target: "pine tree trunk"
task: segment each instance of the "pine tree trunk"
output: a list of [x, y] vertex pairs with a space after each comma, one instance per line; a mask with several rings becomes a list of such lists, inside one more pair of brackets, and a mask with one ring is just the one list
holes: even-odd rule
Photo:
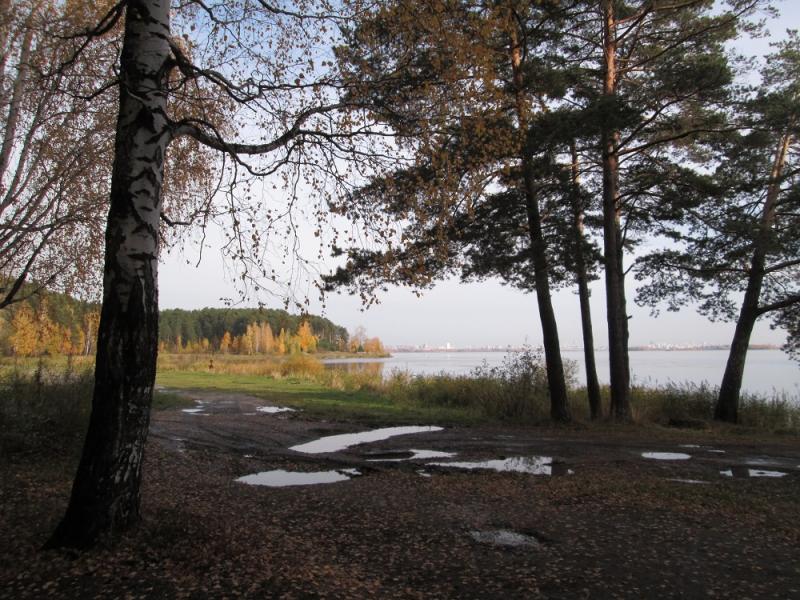
[[738, 422], [738, 407], [746, 357], [753, 328], [759, 315], [759, 303], [765, 271], [767, 249], [770, 231], [774, 222], [775, 212], [780, 191], [780, 179], [792, 139], [789, 134], [782, 136], [775, 155], [769, 179], [767, 193], [754, 245], [747, 285], [719, 392], [714, 415], [714, 419], [734, 423]]
[[597, 373], [594, 349], [593, 333], [590, 306], [590, 295], [585, 270], [582, 274], [578, 273], [578, 285], [584, 354], [588, 399], [591, 419], [596, 420], [602, 418], [602, 411], [600, 385]]
[[571, 196], [571, 201], [573, 216], [573, 230], [575, 249], [575, 272], [578, 286], [586, 378], [587, 384], [587, 393], [590, 411], [590, 419], [595, 420], [601, 418], [602, 414], [600, 387], [596, 368], [589, 285], [584, 248], [585, 241], [584, 224], [584, 213], [580, 200], [580, 180], [577, 150], [573, 141], [570, 145], [572, 160], [571, 168], [573, 189]]
[[[616, 420], [625, 421], [631, 419], [630, 402], [630, 378], [628, 354], [628, 328], [622, 257], [622, 239], [620, 227], [619, 182], [619, 163], [616, 146], [619, 140], [619, 133], [604, 124], [602, 134], [603, 208], [604, 256], [609, 348], [611, 405], [611, 413]], [[604, 22], [604, 96], [610, 100], [616, 93], [616, 41], [615, 32], [616, 24], [611, 0], [603, 0]]]
[[541, 219], [530, 160], [526, 152], [523, 161], [526, 207], [533, 259], [538, 310], [542, 329], [546, 368], [551, 406], [551, 418], [556, 421], [567, 422], [571, 420], [557, 324], [552, 304], [545, 242], [542, 234]]
[[571, 419], [557, 325], [551, 298], [546, 244], [543, 235], [531, 154], [527, 143], [527, 132], [528, 128], [527, 109], [523, 91], [523, 82], [521, 65], [522, 55], [516, 32], [516, 24], [511, 24], [511, 60], [515, 90], [516, 107], [519, 124], [522, 169], [523, 173], [526, 209], [533, 259], [538, 311], [542, 328], [546, 371], [547, 375], [551, 407], [551, 419], [560, 422], [570, 422]]
[[[757, 318], [757, 295], [761, 285], [761, 277], [755, 277], [752, 273], [732, 341], [715, 409], [714, 419], [734, 423], [738, 422], [738, 406], [741, 386], [750, 337]], [[755, 298], [756, 304], [752, 303]]]
[[162, 87], [169, 55], [169, 3], [165, 0], [131, 0], [128, 4], [121, 61], [120, 110], [118, 119], [106, 240], [103, 301], [99, 328], [92, 413], [81, 459], [66, 514], [50, 540], [49, 546], [87, 547], [131, 526], [139, 519], [141, 470], [155, 378], [158, 341], [157, 269], [160, 202], [164, 155], [169, 138]]

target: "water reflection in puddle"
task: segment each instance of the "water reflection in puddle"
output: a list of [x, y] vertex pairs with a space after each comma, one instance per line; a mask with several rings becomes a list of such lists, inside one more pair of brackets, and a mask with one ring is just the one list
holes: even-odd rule
[[314, 441], [294, 446], [288, 449], [295, 451], [309, 454], [328, 453], [341, 451], [358, 444], [385, 440], [391, 437], [409, 434], [443, 431], [443, 427], [431, 426], [400, 426], [348, 434], [343, 434], [324, 437]]
[[711, 483], [706, 481], [693, 479], [671, 478], [667, 480], [670, 481], [688, 484], [695, 484], [702, 485], [709, 484]]
[[745, 467], [731, 467], [731, 469], [720, 471], [720, 474], [725, 477], [742, 478], [761, 477], [778, 478], [785, 477], [787, 473], [778, 471], [754, 469], [752, 469]]
[[334, 483], [348, 480], [353, 476], [357, 476], [361, 474], [357, 469], [342, 469], [319, 472], [291, 472], [283, 470], [277, 470], [261, 472], [237, 478], [236, 482], [269, 487], [282, 487]]
[[782, 466], [786, 461], [782, 459], [765, 456], [759, 457], [749, 457], [745, 458], [744, 463], [748, 465], [755, 466]]
[[296, 412], [296, 409], [291, 408], [287, 407], [267, 406], [259, 406], [255, 408], [257, 412], [269, 414], [276, 414], [286, 412]]
[[683, 453], [659, 452], [644, 452], [640, 455], [644, 458], [658, 460], [687, 460], [691, 458], [691, 455]]
[[424, 460], [438, 458], [451, 458], [457, 455], [455, 453], [431, 450], [426, 450], [412, 449], [408, 451], [390, 452], [372, 454], [368, 460], [370, 462], [395, 462], [415, 460]]
[[203, 414], [204, 408], [193, 408], [189, 409], [182, 409], [182, 412], [190, 414]]
[[487, 469], [499, 472], [515, 472], [536, 475], [570, 475], [574, 472], [561, 463], [553, 464], [553, 458], [546, 456], [536, 456], [532, 457], [519, 457], [473, 462], [436, 462], [428, 463], [429, 466], [436, 466], [450, 468], [473, 470], [480, 469]]
[[470, 535], [476, 542], [499, 546], [516, 547], [541, 547], [541, 543], [535, 537], [508, 530], [498, 530], [494, 531], [471, 531]]
[[704, 447], [700, 445], [696, 444], [678, 444], [680, 448], [692, 449], [696, 449], [701, 450], [705, 452], [712, 453], [723, 454], [727, 451], [717, 449]]

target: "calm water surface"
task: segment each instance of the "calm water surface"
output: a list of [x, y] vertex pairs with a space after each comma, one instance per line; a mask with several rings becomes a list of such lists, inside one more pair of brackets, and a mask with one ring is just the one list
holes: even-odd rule
[[[684, 351], [634, 351], [630, 353], [632, 377], [635, 383], [653, 385], [657, 384], [689, 382], [697, 384], [705, 382], [713, 386], [718, 386], [722, 376], [728, 352], [724, 350], [688, 350]], [[501, 365], [506, 355], [502, 352], [399, 352], [387, 359], [345, 359], [326, 362], [330, 368], [355, 369], [375, 369], [387, 374], [396, 369], [407, 371], [413, 374], [435, 374], [443, 372], [451, 374], [465, 375], [485, 361], [490, 367]], [[748, 353], [743, 385], [745, 391], [762, 394], [782, 393], [800, 401], [800, 365], [790, 360], [781, 350], [753, 350]], [[577, 379], [580, 384], [585, 384], [582, 350], [563, 352], [564, 358], [575, 362]], [[607, 351], [596, 351], [598, 374], [602, 384], [609, 381]]]

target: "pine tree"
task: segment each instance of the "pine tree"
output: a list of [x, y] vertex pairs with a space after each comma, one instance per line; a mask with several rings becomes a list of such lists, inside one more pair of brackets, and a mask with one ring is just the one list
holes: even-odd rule
[[[800, 322], [797, 318], [800, 296], [800, 198], [798, 191], [798, 162], [797, 141], [800, 134], [800, 36], [793, 32], [767, 59], [758, 93], [738, 100], [731, 118], [731, 132], [708, 137], [706, 155], [710, 159], [686, 171], [679, 188], [669, 179], [661, 183], [675, 199], [675, 226], [670, 230], [672, 246], [649, 254], [642, 262], [638, 277], [648, 280], [639, 293], [640, 302], [655, 305], [666, 300], [672, 310], [694, 301], [705, 315], [736, 321], [736, 326], [715, 410], [715, 418], [732, 422], [738, 421], [738, 404], [748, 346], [754, 325], [760, 317], [771, 316], [774, 325], [787, 327], [790, 337], [800, 335]], [[712, 173], [707, 173], [709, 163], [716, 167]]]

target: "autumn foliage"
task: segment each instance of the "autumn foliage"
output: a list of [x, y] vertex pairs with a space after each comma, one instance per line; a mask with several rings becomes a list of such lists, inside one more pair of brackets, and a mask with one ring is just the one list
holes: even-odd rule
[[[314, 315], [292, 315], [285, 311], [272, 309], [205, 309], [193, 311], [167, 310], [161, 312], [159, 351], [182, 354], [222, 353], [248, 356], [313, 354], [319, 351], [341, 351], [380, 354], [385, 352], [382, 342], [378, 337], [367, 337], [364, 329], [359, 327], [350, 335], [347, 330], [322, 317]], [[19, 357], [71, 355], [94, 355], [100, 315], [97, 305], [77, 301], [68, 295], [49, 293], [16, 304], [0, 314], [0, 354]]]
[[61, 295], [41, 296], [35, 301], [21, 302], [2, 314], [0, 318], [0, 350], [3, 354], [26, 357], [48, 355], [89, 355], [94, 353], [99, 321], [99, 312], [96, 306], [76, 302]]

